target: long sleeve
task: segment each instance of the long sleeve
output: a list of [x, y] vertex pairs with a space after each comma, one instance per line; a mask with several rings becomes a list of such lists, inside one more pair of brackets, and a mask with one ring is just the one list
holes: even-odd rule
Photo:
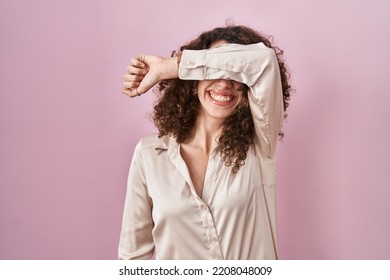
[[122, 226], [118, 250], [118, 259], [149, 259], [153, 256], [154, 246], [152, 235], [153, 222], [152, 217], [152, 204], [146, 189], [145, 178], [143, 170], [143, 163], [141, 155], [141, 145], [139, 142], [135, 149], [129, 172]]
[[231, 79], [245, 84], [249, 87], [249, 91], [248, 97], [256, 134], [254, 140], [254, 144], [256, 152], [260, 160], [260, 169], [262, 186], [262, 190], [264, 195], [269, 224], [272, 234], [276, 254], [277, 249], [276, 218], [276, 208], [275, 185], [276, 181], [275, 158], [275, 150], [278, 137], [282, 124], [284, 116], [282, 86], [280, 72], [276, 55], [273, 49], [267, 47], [262, 43], [248, 45], [228, 44], [205, 50], [184, 50], [179, 68], [179, 78], [185, 80], [224, 79]]
[[282, 88], [279, 68], [275, 52], [270, 48], [267, 47], [262, 43], [248, 45], [228, 44], [205, 50], [184, 50], [179, 69], [179, 78], [185, 80], [224, 79], [231, 79], [246, 84], [250, 89], [249, 100], [256, 131], [255, 146], [262, 159], [273, 159], [277, 140], [284, 116]]

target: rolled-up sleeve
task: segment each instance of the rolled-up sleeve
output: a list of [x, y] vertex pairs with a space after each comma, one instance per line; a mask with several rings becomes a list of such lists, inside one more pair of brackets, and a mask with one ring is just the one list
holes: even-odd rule
[[152, 257], [154, 249], [154, 244], [152, 236], [153, 223], [152, 216], [152, 203], [147, 191], [143, 169], [143, 163], [141, 153], [141, 145], [139, 142], [135, 149], [129, 172], [122, 225], [122, 227], [118, 250], [118, 259], [149, 259]]
[[179, 69], [179, 78], [185, 80], [229, 79], [237, 81], [245, 84], [250, 88], [249, 100], [256, 131], [255, 145], [257, 150], [263, 159], [271, 159], [274, 157], [276, 144], [283, 120], [284, 116], [282, 87], [279, 67], [276, 55], [273, 49], [267, 47], [262, 43], [248, 45], [232, 44], [222, 45], [215, 48], [204, 50], [184, 50], [182, 56]]

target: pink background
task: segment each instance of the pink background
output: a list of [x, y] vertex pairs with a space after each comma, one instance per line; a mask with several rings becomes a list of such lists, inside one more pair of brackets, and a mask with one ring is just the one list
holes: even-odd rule
[[141, 53], [169, 55], [171, 51], [203, 31], [222, 25], [230, 18], [238, 24], [244, 24], [272, 35], [286, 52], [286, 58], [292, 73], [295, 92], [284, 129], [286, 136], [278, 148], [278, 202], [279, 250], [281, 259], [390, 259], [390, 253], [390, 169], [390, 108], [389, 76], [390, 48], [390, 4], [389, 0], [363, 1], [314, 1], [310, 0], [282, 1], [221, 0], [215, 1], [123, 1], [84, 0], [80, 1], [22, 0], [17, 1], [3, 0], [0, 6], [0, 259], [115, 259], [120, 228], [128, 168], [135, 144], [141, 136], [156, 131], [146, 115], [152, 108], [153, 93], [132, 100], [120, 94], [123, 73], [130, 58]]

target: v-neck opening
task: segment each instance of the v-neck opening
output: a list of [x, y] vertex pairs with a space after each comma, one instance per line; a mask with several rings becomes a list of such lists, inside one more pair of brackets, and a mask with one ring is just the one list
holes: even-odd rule
[[199, 199], [205, 204], [207, 205], [206, 201], [205, 200], [205, 192], [207, 189], [207, 182], [209, 181], [210, 171], [211, 173], [210, 166], [211, 158], [213, 157], [216, 150], [216, 148], [213, 149], [213, 150], [208, 157], [207, 162], [204, 179], [202, 186], [201, 195], [200, 197], [196, 191], [196, 190], [191, 173], [188, 166], [181, 153], [181, 145], [179, 142], [176, 150], [178, 159], [182, 162], [185, 167], [185, 175], [187, 175], [183, 177], [188, 177], [187, 182], [191, 189], [191, 192]]

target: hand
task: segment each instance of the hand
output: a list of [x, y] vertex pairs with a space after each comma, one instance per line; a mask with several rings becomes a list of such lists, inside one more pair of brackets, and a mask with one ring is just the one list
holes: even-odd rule
[[124, 76], [124, 80], [122, 93], [123, 93], [131, 97], [139, 96], [146, 92], [154, 86], [159, 82], [164, 79], [174, 78], [178, 77], [178, 67], [176, 58], [163, 58], [159, 56], [147, 55], [143, 55], [135, 58], [132, 58], [129, 66], [127, 66], [127, 71]]

